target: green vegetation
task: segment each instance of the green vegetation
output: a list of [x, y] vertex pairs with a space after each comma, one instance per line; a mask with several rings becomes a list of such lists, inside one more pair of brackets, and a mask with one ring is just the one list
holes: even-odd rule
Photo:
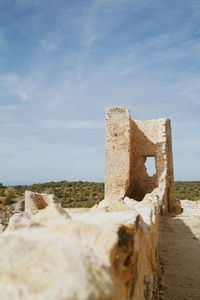
[[197, 200], [200, 200], [200, 181], [176, 181], [174, 184], [174, 193], [176, 198], [179, 199]]
[[[51, 182], [29, 185], [19, 185], [12, 187], [6, 187], [0, 184], [0, 202], [4, 205], [9, 205], [14, 202], [18, 198], [22, 198], [24, 194], [25, 190], [30, 190], [34, 192], [43, 193], [53, 193], [61, 202], [63, 207], [69, 208], [78, 207], [91, 207], [96, 204], [104, 198], [104, 183], [86, 182], [80, 181], [76, 181], [72, 182], [64, 181], [55, 182]], [[200, 200], [200, 181], [179, 181], [174, 183], [174, 194], [177, 199]]]
[[0, 197], [1, 197], [5, 196], [5, 192], [4, 194], [6, 188], [4, 187], [2, 183], [0, 183]]
[[12, 192], [8, 192], [5, 196], [3, 200], [3, 204], [6, 205], [13, 204], [11, 203], [16, 202], [14, 201], [15, 197], [15, 194]]
[[91, 207], [100, 201], [104, 198], [104, 183], [86, 182], [80, 181], [70, 182], [66, 181], [52, 182], [54, 181], [40, 184], [34, 184], [30, 186], [23, 186], [19, 185], [15, 187], [16, 192], [19, 197], [23, 194], [25, 190], [30, 190], [34, 192], [43, 193], [51, 193], [55, 195], [61, 202], [63, 207], [69, 207], [67, 208], [78, 207]]

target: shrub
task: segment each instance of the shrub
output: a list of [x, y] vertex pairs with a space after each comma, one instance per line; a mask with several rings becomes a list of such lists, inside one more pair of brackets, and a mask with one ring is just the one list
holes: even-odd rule
[[7, 194], [6, 195], [3, 201], [3, 204], [6, 205], [12, 204], [14, 201], [12, 201], [14, 198], [14, 194], [11, 192], [10, 192]]

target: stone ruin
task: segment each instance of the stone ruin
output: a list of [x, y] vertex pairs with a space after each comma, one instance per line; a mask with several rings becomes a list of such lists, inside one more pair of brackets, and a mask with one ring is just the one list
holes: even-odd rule
[[[169, 119], [162, 119], [146, 121], [137, 121], [131, 120], [129, 109], [116, 107], [107, 110], [106, 119], [106, 160], [105, 199], [108, 203], [112, 202], [115, 207], [117, 201], [129, 198], [139, 201], [148, 200], [151, 196], [160, 203], [159, 207], [162, 212], [175, 212], [179, 207], [176, 201], [173, 197], [173, 168], [172, 145], [171, 127]], [[156, 172], [153, 176], [149, 176], [146, 171], [145, 162], [148, 157], [153, 157], [155, 160]]]
[[54, 196], [56, 195], [43, 193], [42, 194], [36, 193], [29, 191], [25, 191], [25, 208], [24, 206], [25, 211], [29, 211], [33, 212], [35, 210], [43, 209], [47, 207], [49, 205], [56, 203], [58, 203], [58, 199]]
[[[160, 287], [161, 283], [161, 271], [159, 261], [159, 222], [161, 214], [176, 213], [181, 211], [179, 204], [173, 197], [173, 170], [170, 121], [166, 119], [151, 121], [131, 121], [129, 110], [125, 108], [112, 108], [107, 111], [106, 126], [106, 167], [105, 198], [97, 205], [90, 209], [63, 209], [53, 195], [25, 192], [25, 210], [14, 214], [11, 218], [7, 228], [0, 236], [0, 291], [2, 300], [64, 300], [157, 300], [162, 298]], [[154, 176], [148, 176], [145, 166], [145, 159], [150, 156], [155, 158], [156, 172]]]

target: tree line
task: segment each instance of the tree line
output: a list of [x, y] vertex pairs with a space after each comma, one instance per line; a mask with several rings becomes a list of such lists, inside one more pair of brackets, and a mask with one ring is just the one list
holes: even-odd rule
[[[104, 197], [104, 183], [81, 181], [67, 181], [63, 180], [58, 182], [53, 181], [49, 182], [30, 185], [19, 185], [8, 187], [4, 186], [0, 182], [0, 204], [5, 205], [9, 205], [15, 202], [18, 198], [23, 198], [25, 190], [29, 190], [34, 192], [43, 193], [47, 193], [54, 194], [61, 202], [63, 207], [69, 208], [76, 207], [91, 207], [96, 204], [100, 202]], [[177, 199], [200, 200], [200, 181], [176, 181], [174, 184], [174, 195]]]

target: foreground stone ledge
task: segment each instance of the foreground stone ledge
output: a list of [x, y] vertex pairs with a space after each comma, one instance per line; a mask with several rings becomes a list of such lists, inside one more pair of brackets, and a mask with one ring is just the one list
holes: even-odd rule
[[157, 238], [156, 223], [146, 224], [140, 214], [133, 210], [114, 212], [107, 212], [97, 208], [82, 213], [66, 211], [56, 204], [52, 204], [31, 214], [27, 212], [16, 214], [11, 218], [7, 230], [0, 235], [0, 252], [1, 256], [0, 265], [0, 285], [1, 299], [33, 299], [37, 300], [44, 299], [52, 300], [59, 299], [87, 300], [92, 299], [152, 299], [144, 297], [144, 293], [148, 294], [156, 293], [155, 281], [157, 266], [157, 262], [155, 258], [157, 254]]

